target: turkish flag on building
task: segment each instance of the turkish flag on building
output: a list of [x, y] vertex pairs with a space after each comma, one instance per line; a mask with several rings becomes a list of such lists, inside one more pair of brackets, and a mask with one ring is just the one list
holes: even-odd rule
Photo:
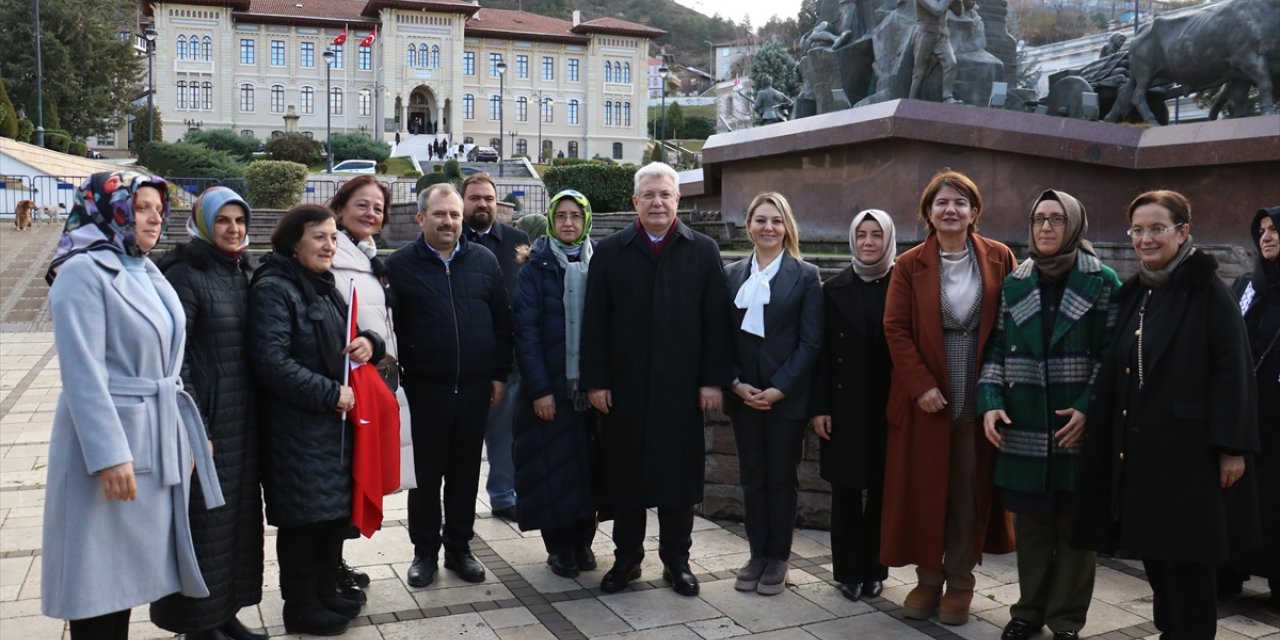
[[376, 39], [377, 35], [377, 29], [376, 24], [373, 29], [361, 42], [359, 46], [364, 47], [369, 47], [373, 44]]
[[332, 45], [344, 45], [347, 38], [348, 32], [347, 28], [344, 24], [344, 29], [342, 33], [333, 40]]
[[[372, 364], [352, 362], [348, 356], [348, 385], [352, 388], [355, 398], [355, 407], [347, 414], [355, 430], [353, 467], [354, 491], [352, 507], [352, 522], [364, 536], [371, 537], [383, 521], [382, 498], [400, 488], [400, 435], [399, 406], [397, 400]], [[357, 292], [352, 281], [350, 288], [347, 337], [349, 342], [357, 337], [356, 321], [358, 310]]]

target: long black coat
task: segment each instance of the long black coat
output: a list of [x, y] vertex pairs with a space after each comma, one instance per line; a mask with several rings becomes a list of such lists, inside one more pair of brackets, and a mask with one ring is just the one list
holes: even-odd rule
[[1074, 542], [1080, 548], [1125, 552], [1166, 561], [1214, 564], [1225, 561], [1231, 549], [1249, 547], [1257, 541], [1256, 498], [1248, 481], [1223, 491], [1219, 483], [1219, 453], [1247, 453], [1258, 451], [1255, 390], [1245, 329], [1235, 299], [1216, 275], [1217, 261], [1198, 250], [1173, 272], [1171, 282], [1156, 291], [1147, 309], [1143, 330], [1144, 389], [1139, 389], [1137, 347], [1138, 312], [1148, 291], [1135, 276], [1125, 283], [1118, 293], [1119, 331], [1115, 344], [1104, 357], [1089, 412], [1084, 464], [1078, 484]]
[[702, 502], [704, 473], [704, 420], [699, 405], [699, 387], [725, 387], [731, 380], [731, 351], [728, 334], [728, 294], [717, 244], [708, 237], [677, 224], [660, 260], [655, 256], [644, 233], [633, 224], [601, 241], [593, 257], [588, 282], [581, 350], [582, 375], [586, 388], [612, 390], [612, 409], [603, 419], [605, 490], [614, 507], [686, 506]]
[[213, 457], [226, 505], [208, 511], [195, 475], [191, 495], [190, 522], [197, 559], [210, 596], [197, 599], [174, 594], [151, 604], [150, 618], [159, 627], [179, 633], [190, 633], [215, 628], [228, 621], [240, 608], [261, 602], [263, 573], [263, 539], [262, 506], [258, 474], [258, 439], [252, 423], [253, 380], [247, 354], [248, 293], [247, 263], [220, 253], [204, 241], [193, 241], [175, 248], [159, 264], [181, 301], [186, 315], [187, 346], [181, 370], [184, 386], [198, 406], [213, 450]]
[[823, 285], [825, 326], [822, 351], [814, 370], [811, 415], [831, 415], [832, 425], [830, 440], [820, 440], [820, 476], [834, 485], [861, 488], [875, 488], [883, 486], [887, 426], [886, 409], [892, 364], [883, 330], [884, 301], [890, 274], [872, 282], [864, 282], [848, 267]]
[[[1246, 476], [1256, 479], [1262, 540], [1262, 545], [1233, 554], [1233, 564], [1253, 575], [1265, 576], [1274, 580], [1280, 579], [1280, 337], [1280, 292], [1273, 288], [1267, 295], [1257, 295], [1246, 316], [1256, 375], [1260, 452], [1246, 470]], [[1243, 294], [1254, 274], [1246, 273], [1237, 280], [1235, 291], [1237, 298]], [[1268, 286], [1264, 283], [1255, 284], [1255, 289]]]
[[[262, 477], [268, 523], [278, 526], [292, 526], [349, 518], [353, 496], [352, 461], [353, 433], [336, 410], [342, 378], [340, 352], [349, 340], [344, 339], [347, 306], [335, 289], [315, 289], [313, 283], [301, 280], [301, 267], [285, 264], [291, 259], [268, 253], [255, 273], [250, 294], [250, 338], [251, 360], [259, 390], [257, 418], [262, 440]], [[360, 332], [375, 345], [373, 363], [381, 359], [385, 344], [374, 332]]]
[[[577, 521], [591, 519], [596, 511], [592, 489], [587, 416], [595, 413], [576, 411], [568, 392], [566, 373], [566, 314], [563, 301], [564, 273], [549, 247], [549, 239], [545, 236], [537, 240], [526, 262], [519, 272], [512, 318], [515, 335], [516, 360], [523, 377], [513, 423], [513, 455], [516, 489], [520, 499], [519, 524], [522, 530], [561, 528]], [[532, 408], [532, 400], [551, 394], [556, 402], [555, 418], [549, 422], [538, 419]]]

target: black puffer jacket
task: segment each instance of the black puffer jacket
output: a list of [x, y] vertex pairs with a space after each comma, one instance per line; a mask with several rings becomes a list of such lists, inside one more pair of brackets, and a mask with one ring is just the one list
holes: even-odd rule
[[214, 454], [214, 460], [226, 505], [207, 511], [197, 477], [193, 475], [190, 512], [192, 536], [200, 568], [211, 595], [197, 599], [174, 594], [152, 604], [149, 618], [159, 627], [178, 633], [192, 633], [218, 627], [230, 619], [240, 608], [261, 602], [263, 573], [263, 532], [258, 463], [259, 447], [252, 423], [253, 380], [247, 354], [248, 296], [247, 263], [223, 254], [204, 241], [193, 241], [168, 252], [159, 265], [181, 300], [186, 316], [187, 343], [181, 372], [184, 385], [199, 407]]
[[420, 236], [416, 241], [398, 250], [387, 259], [388, 277], [397, 300], [397, 320], [394, 327], [407, 388], [417, 381], [457, 386], [492, 381], [506, 382], [511, 366], [513, 342], [510, 315], [503, 274], [493, 253], [479, 245], [461, 238], [448, 267]]
[[[250, 294], [250, 354], [259, 394], [257, 418], [263, 449], [262, 483], [265, 494], [267, 522], [277, 526], [291, 526], [349, 518], [352, 499], [352, 430], [345, 426], [336, 408], [339, 397], [347, 306], [329, 280], [310, 275], [296, 261], [272, 253], [264, 257], [254, 276]], [[370, 330], [359, 333], [374, 342], [374, 362], [382, 358], [385, 343]]]

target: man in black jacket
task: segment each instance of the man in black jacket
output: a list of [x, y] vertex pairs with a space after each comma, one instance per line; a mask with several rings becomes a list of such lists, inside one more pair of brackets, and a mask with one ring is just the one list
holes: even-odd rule
[[[509, 306], [498, 261], [489, 250], [462, 237], [462, 199], [451, 185], [438, 183], [420, 194], [417, 218], [423, 233], [415, 242], [397, 251], [387, 261], [388, 277], [398, 300], [396, 330], [411, 416], [417, 488], [409, 491], [408, 500], [410, 537], [416, 553], [407, 576], [410, 587], [425, 587], [435, 579], [437, 554], [443, 543], [446, 567], [471, 583], [484, 581], [484, 567], [470, 551], [485, 424], [490, 406], [500, 402], [504, 394], [513, 349]], [[443, 527], [439, 496], [442, 479], [444, 484]]]
[[[467, 178], [462, 184], [464, 232], [467, 240], [487, 248], [494, 253], [503, 272], [505, 287], [509, 301], [513, 301], [519, 268], [516, 258], [517, 247], [530, 245], [529, 237], [524, 231], [496, 221], [497, 203], [495, 183], [487, 173], [478, 173]], [[492, 407], [486, 427], [485, 440], [488, 455], [489, 471], [486, 487], [493, 515], [515, 521], [517, 513], [512, 453], [514, 408], [519, 396], [520, 373], [514, 369], [507, 380], [507, 388], [503, 401]]]

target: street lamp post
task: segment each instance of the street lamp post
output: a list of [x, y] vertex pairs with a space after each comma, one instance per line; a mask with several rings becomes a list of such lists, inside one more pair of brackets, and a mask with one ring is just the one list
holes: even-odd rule
[[500, 83], [499, 100], [499, 125], [500, 129], [498, 139], [498, 168], [500, 177], [504, 175], [503, 155], [505, 150], [503, 142], [504, 126], [505, 73], [507, 66], [504, 60], [500, 58], [496, 65], [496, 69], [499, 76]]
[[149, 122], [148, 143], [154, 142], [154, 111], [153, 100], [154, 88], [153, 63], [157, 33], [152, 26], [148, 26], [144, 33], [144, 37], [147, 43], [148, 67], [148, 116]]
[[544, 150], [542, 132], [542, 125], [546, 118], [546, 110], [547, 106], [554, 103], [554, 98], [549, 96], [543, 97], [541, 92], [539, 92], [539, 122], [538, 145], [538, 164], [544, 163]]
[[331, 69], [335, 54], [330, 46], [322, 54], [326, 64], [326, 143], [327, 173], [332, 173], [333, 169], [333, 155], [331, 143], [332, 96], [331, 73]]
[[665, 163], [666, 159], [665, 139], [666, 133], [665, 111], [666, 79], [670, 70], [665, 64], [658, 69], [661, 80], [661, 108], [660, 115], [662, 122], [661, 121], [660, 157]]
[[33, 142], [37, 147], [43, 147], [44, 143], [42, 77], [42, 53], [40, 17], [40, 0], [35, 0], [34, 7], [35, 71], [36, 69], [35, 81], [36, 93], [35, 97], [36, 111], [36, 125]]

